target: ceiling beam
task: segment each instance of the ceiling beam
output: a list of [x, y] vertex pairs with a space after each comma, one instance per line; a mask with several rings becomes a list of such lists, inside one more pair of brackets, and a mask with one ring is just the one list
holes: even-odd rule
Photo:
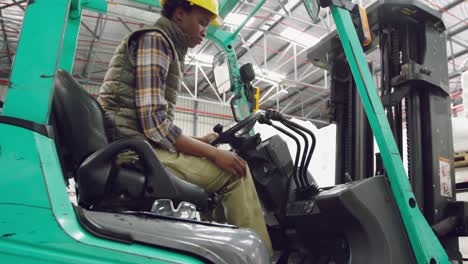
[[20, 4], [25, 3], [23, 2], [27, 2], [27, 0], [22, 0], [18, 2], [17, 2], [13, 0], [13, 3], [4, 5], [2, 6], [0, 6], [0, 10], [1, 10], [14, 6], [19, 6], [20, 8], [24, 10]]
[[448, 32], [447, 35], [448, 38], [452, 37], [458, 34], [463, 32], [468, 29], [468, 23], [464, 23], [466, 24], [454, 30]]
[[461, 75], [463, 72], [468, 71], [468, 66], [467, 66], [450, 73], [449, 75], [449, 79], [452, 79]]
[[[269, 63], [268, 62], [275, 58], [279, 54], [286, 51], [290, 45], [290, 43], [286, 43], [281, 47], [279, 48], [278, 53], [274, 53], [269, 56], [266, 60], [267, 65]], [[283, 17], [282, 17], [270, 26], [268, 30], [272, 29], [273, 28], [280, 23], [285, 18]], [[302, 2], [303, 1], [300, 1], [292, 7], [290, 12], [293, 13], [293, 11], [297, 9]], [[256, 44], [259, 41], [266, 37], [266, 35], [264, 34], [254, 42], [253, 41], [252, 46]], [[247, 51], [248, 50], [244, 48], [240, 53], [237, 58], [241, 58]], [[307, 31], [314, 27], [313, 25], [308, 25], [305, 31]], [[306, 64], [302, 64], [302, 65], [298, 67], [297, 65], [294, 66], [299, 68], [296, 69], [299, 71]], [[288, 76], [294, 72], [294, 68], [293, 70], [289, 72], [289, 73], [285, 75]], [[289, 95], [291, 96], [287, 96], [286, 100], [294, 96], [295, 95]], [[267, 107], [273, 107], [273, 104], [271, 104], [271, 105]], [[262, 63], [260, 66], [264, 65], [266, 63]], [[278, 11], [282, 8], [277, 8], [279, 9], [275, 11]], [[251, 36], [254, 34], [252, 32]], [[307, 88], [303, 88], [303, 90], [305, 89]], [[322, 20], [322, 18], [319, 19]]]
[[[6, 50], [8, 60], [11, 66], [12, 62], [12, 58], [11, 54], [10, 49], [8, 38], [5, 28], [5, 24], [3, 20], [0, 20], [1, 30], [2, 28], [3, 34], [3, 39], [5, 47], [5, 52]], [[2, 16], [2, 9], [0, 9], [0, 16]]]
[[132, 32], [132, 30], [128, 25], [122, 18], [118, 17], [118, 19], [123, 25], [127, 30], [128, 32]]
[[25, 11], [24, 7], [20, 5], [22, 3], [19, 3], [15, 0], [11, 0], [13, 3], [17, 4], [18, 7], [23, 11]]
[[89, 77], [89, 74], [88, 74], [90, 62], [94, 47], [96, 43], [96, 41], [99, 41], [101, 34], [102, 36], [103, 30], [100, 31], [100, 33], [98, 33], [99, 31], [100, 25], [102, 22], [102, 14], [99, 14], [98, 18], [97, 16], [94, 32], [92, 32], [93, 36], [95, 36], [92, 41], [90, 45], [86, 61], [87, 61], [82, 70], [82, 74], [80, 74], [84, 77]]
[[[267, 29], [264, 30], [267, 31], [268, 31], [272, 29], [284, 20], [285, 17], [282, 17], [273, 23], [274, 24], [269, 25]], [[247, 49], [243, 48], [240, 52], [236, 53], [238, 54], [238, 59], [239, 59], [247, 53], [249, 51]], [[298, 7], [302, 2], [303, 1], [298, 1], [292, 8], [291, 6], [290, 13], [292, 14]], [[265, 34], [261, 34], [263, 35], [261, 36], [250, 45], [253, 46], [265, 37]], [[257, 28], [261, 28], [270, 20], [266, 19], [265, 19], [262, 24], [262, 25]], [[256, 32], [253, 32], [251, 35], [246, 38], [247, 40], [251, 38]], [[279, 7], [275, 10], [273, 11], [278, 12], [283, 8]]]
[[444, 10], [449, 10], [464, 2], [466, 0], [456, 0], [448, 4], [443, 7]]
[[[269, 56], [266, 60], [267, 63], [284, 51], [288, 48], [289, 44], [289, 43], [284, 45], [280, 48], [278, 53], [275, 53]], [[249, 52], [249, 49], [241, 46], [241, 50], [236, 51], [237, 56], [238, 60], [243, 57], [243, 56]], [[283, 16], [280, 18], [272, 24], [267, 27], [269, 28], [264, 31], [266, 31], [270, 30], [276, 26], [284, 20], [285, 16]], [[291, 15], [302, 3], [302, 1], [298, 1], [295, 5], [291, 7], [290, 11]], [[251, 45], [252, 46], [254, 45], [265, 38], [265, 34], [262, 34], [262, 36], [255, 40]], [[265, 18], [261, 25], [256, 28], [261, 28], [270, 20], [266, 19]], [[247, 40], [253, 36], [257, 31], [255, 31], [245, 38]], [[280, 6], [273, 11], [277, 12], [280, 12], [283, 8]], [[306, 31], [315, 26], [313, 25], [308, 25]], [[209, 86], [207, 85], [200, 90], [200, 91], [204, 91]], [[264, 65], [264, 60], [260, 65], [260, 66]], [[212, 78], [212, 74], [209, 74], [209, 77]], [[202, 83], [199, 83], [199, 88], [201, 84]], [[301, 67], [303, 66], [302, 64]], [[299, 67], [298, 70], [300, 69]]]
[[468, 45], [467, 44], [460, 41], [454, 38], [450, 38], [450, 40], [459, 45], [465, 48], [468, 48]]
[[455, 59], [468, 53], [468, 49], [464, 49], [458, 52], [453, 54], [452, 56], [448, 57], [448, 61], [453, 60], [451, 59]]
[[[98, 37], [95, 32], [96, 31], [91, 30], [84, 22], [85, 21], [81, 21], [81, 25], [93, 36], [93, 38], [97, 39]], [[97, 28], [97, 24], [96, 23], [95, 29]]]

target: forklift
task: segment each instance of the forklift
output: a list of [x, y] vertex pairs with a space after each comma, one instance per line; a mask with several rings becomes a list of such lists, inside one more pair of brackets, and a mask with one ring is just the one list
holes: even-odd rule
[[[333, 83], [331, 105], [333, 110], [331, 118], [341, 130], [337, 138], [337, 186], [320, 188], [306, 171], [317, 140], [311, 132], [286, 119], [275, 110], [253, 112], [256, 97], [252, 87], [253, 71], [249, 66], [239, 68], [233, 48], [239, 31], [266, 1], [262, 0], [237, 30], [231, 33], [211, 27], [208, 35], [225, 53], [234, 100], [230, 101], [239, 123], [221, 133], [216, 143], [228, 143], [250, 163], [258, 161], [271, 170], [253, 171], [253, 176], [262, 202], [275, 249], [280, 252], [278, 259], [271, 260], [264, 244], [254, 232], [233, 226], [160, 213], [160, 208], [175, 212], [192, 212], [193, 206], [198, 210], [211, 209], [219, 203], [219, 198], [179, 179], [163, 168], [148, 141], [131, 138], [109, 143], [105, 133], [100, 106], [71, 76], [77, 38], [83, 9], [106, 13], [107, 1], [35, 0], [28, 3], [9, 86], [0, 118], [0, 208], [0, 259], [5, 263], [270, 263], [447, 263], [462, 261], [458, 248], [458, 237], [466, 233], [465, 203], [457, 202], [455, 196], [447, 71], [445, 51], [444, 29], [440, 16], [417, 1], [381, 0], [367, 10], [370, 26], [366, 27], [363, 11], [347, 0], [303, 1], [313, 21], [317, 20], [320, 8], [330, 8], [338, 29], [309, 51], [309, 58], [322, 67], [330, 67]], [[297, 154], [293, 162], [284, 143], [277, 137], [262, 141], [251, 129], [257, 121], [275, 127], [273, 121], [284, 123], [290, 131], [277, 127], [279, 131], [295, 138], [304, 137], [302, 160]], [[380, 99], [364, 56], [363, 41], [366, 49], [379, 44], [385, 61], [382, 71], [387, 77], [381, 87], [385, 91]], [[411, 167], [408, 179], [401, 158], [401, 103], [403, 99], [407, 118]], [[380, 169], [375, 174], [370, 168], [373, 155], [364, 145], [374, 134], [381, 153]], [[130, 149], [139, 155], [139, 165], [114, 163], [117, 154]], [[78, 205], [72, 205], [65, 187], [69, 178], [77, 179]], [[238, 2], [225, 0], [220, 2], [220, 13], [223, 18]], [[151, 0], [136, 0], [156, 7], [160, 4]], [[392, 57], [398, 49], [401, 53], [401, 61]]]
[[[302, 168], [307, 168], [317, 140], [311, 132], [287, 120], [280, 113], [270, 110], [257, 112], [230, 129], [230, 137], [223, 142], [230, 142], [239, 155], [249, 162], [259, 195], [268, 214], [276, 216], [272, 221], [266, 217], [274, 248], [289, 251], [288, 263], [296, 263], [290, 259], [303, 259], [297, 263], [449, 263], [462, 263], [463, 259], [459, 251], [458, 236], [466, 236], [466, 202], [456, 202], [456, 190], [454, 172], [454, 158], [445, 35], [445, 29], [440, 14], [418, 1], [381, 0], [369, 5], [365, 10], [347, 1], [319, 1], [306, 6], [313, 20], [317, 18], [319, 6], [331, 8], [337, 29], [324, 37], [308, 51], [308, 58], [313, 64], [330, 72], [331, 82], [328, 122], [335, 123], [337, 128], [335, 186], [319, 188]], [[248, 121], [253, 118], [257, 122], [270, 125], [289, 137], [293, 137], [299, 150], [298, 138], [304, 138], [305, 150], [302, 155], [296, 154], [295, 166], [285, 164], [284, 142], [274, 137], [259, 144], [254, 148], [239, 143], [232, 130], [242, 131], [242, 123], [249, 129]], [[364, 59], [363, 52], [380, 51], [382, 81], [378, 91], [372, 80], [369, 69], [371, 65]], [[404, 125], [406, 123], [408, 167], [407, 175], [402, 162]], [[283, 171], [292, 171], [294, 181], [289, 183]], [[374, 134], [380, 150], [374, 159]], [[278, 121], [288, 128], [288, 133], [270, 121]], [[261, 167], [263, 157], [270, 157], [272, 161]], [[245, 64], [241, 69], [244, 76], [249, 71]], [[250, 96], [250, 111], [256, 101]], [[307, 158], [299, 162], [298, 156]], [[278, 198], [287, 196], [286, 202]], [[244, 77], [244, 83], [249, 83], [249, 79]], [[308, 141], [313, 143], [308, 150]]]

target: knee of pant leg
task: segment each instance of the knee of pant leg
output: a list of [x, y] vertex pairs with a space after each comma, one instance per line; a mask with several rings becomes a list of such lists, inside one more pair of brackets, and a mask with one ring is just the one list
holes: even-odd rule
[[251, 171], [248, 165], [247, 164], [246, 169], [245, 176], [243, 176], [247, 179], [251, 179], [252, 177]]
[[240, 185], [243, 179], [243, 177], [241, 177], [235, 176], [231, 174], [227, 174], [229, 178], [228, 179], [220, 190], [220, 193], [224, 194], [229, 191], [234, 189]]

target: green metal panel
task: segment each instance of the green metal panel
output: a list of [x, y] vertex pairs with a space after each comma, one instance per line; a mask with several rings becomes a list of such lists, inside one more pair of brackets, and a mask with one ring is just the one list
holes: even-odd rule
[[223, 18], [225, 18], [233, 9], [237, 4], [240, 1], [238, 0], [222, 0], [221, 2], [220, 0], [219, 12], [219, 16]]
[[236, 95], [241, 94], [241, 99], [236, 101], [237, 110], [239, 114], [238, 116], [241, 120], [249, 116], [250, 112], [248, 109], [248, 105], [241, 81], [239, 67], [236, 54], [235, 55], [234, 44], [238, 41], [232, 38], [232, 34], [218, 29], [218, 30], [214, 27], [210, 27], [210, 31], [208, 33], [208, 38], [213, 41], [221, 48], [227, 53], [228, 66], [231, 82], [231, 90], [235, 96]]
[[81, 22], [81, 8], [78, 7], [78, 9], [74, 9], [70, 12], [68, 20], [66, 24], [66, 28], [61, 50], [59, 68], [67, 71], [71, 73], [73, 72], [73, 67], [76, 50], [76, 48]]
[[228, 32], [219, 29], [213, 26], [210, 26], [208, 31], [207, 38], [215, 42], [220, 48], [226, 52], [229, 65], [229, 71], [231, 80], [231, 84], [235, 87], [231, 90], [234, 92], [238, 91], [238, 89], [241, 89], [240, 82], [240, 75], [237, 57], [235, 53], [234, 46], [237, 42], [237, 40], [232, 38], [232, 34]]
[[365, 58], [364, 53], [353, 25], [349, 11], [332, 5], [331, 10], [343, 46], [360, 94], [368, 118], [379, 147], [388, 176], [393, 194], [398, 206], [418, 263], [422, 264], [449, 263], [448, 256], [422, 214], [418, 208], [395, 141], [374, 83]]
[[29, 1], [26, 13], [24, 19], [16, 55], [10, 79], [10, 86], [7, 91], [3, 114], [8, 116], [12, 116], [42, 124], [47, 123], [51, 96], [51, 90], [53, 85], [54, 74], [58, 64], [60, 51], [65, 30], [64, 23], [68, 17], [68, 13], [70, 2], [66, 0], [36, 0], [34, 1]]
[[[0, 124], [0, 177], [1, 181], [0, 188], [0, 204], [16, 204], [33, 206], [43, 208], [49, 208], [48, 198], [41, 194], [40, 190], [44, 190], [45, 184], [41, 176], [41, 169], [38, 155], [36, 149], [34, 139], [29, 131], [24, 129], [10, 126], [4, 124]], [[0, 215], [6, 214], [4, 210]]]
[[[0, 256], [1, 262], [36, 263], [203, 263], [195, 258], [163, 249], [136, 244], [130, 245], [114, 242], [94, 237], [81, 227], [69, 200], [54, 143], [51, 139], [25, 129], [0, 123], [0, 175], [2, 182], [0, 189]], [[29, 2], [26, 13], [11, 77], [11, 85], [7, 95], [3, 114], [43, 124], [48, 122], [55, 73], [58, 66], [71, 72], [80, 24], [81, 6], [102, 12], [105, 8], [103, 0], [75, 1], [63, 0], [37, 0]]]
[[44, 179], [46, 183], [51, 206], [54, 215], [62, 229], [69, 235], [80, 242], [98, 247], [109, 248], [120, 251], [145, 256], [149, 258], [154, 258], [165, 259], [171, 262], [184, 263], [203, 263], [198, 260], [191, 257], [172, 252], [166, 250], [138, 245], [131, 246], [99, 239], [88, 234], [77, 221], [75, 215], [74, 211], [69, 201], [66, 191], [55, 145], [53, 141], [36, 133], [35, 137], [41, 161]]
[[[235, 96], [236, 95], [241, 94], [241, 99], [236, 102], [239, 119], [243, 119], [250, 115], [249, 104], [244, 91], [241, 81], [239, 67], [236, 54], [235, 53], [234, 46], [238, 41], [237, 35], [258, 10], [262, 7], [266, 0], [261, 0], [238, 27], [235, 31], [231, 33], [223, 31], [211, 25], [208, 31], [208, 38], [213, 41], [227, 53], [228, 65], [232, 87], [231, 90]], [[220, 8], [220, 13], [223, 17], [229, 13], [239, 1], [223, 1]], [[250, 134], [254, 134], [253, 128]]]
[[0, 173], [2, 180], [0, 187], [0, 251], [0, 258], [3, 263], [11, 263], [4, 261], [20, 259], [19, 263], [143, 263], [203, 263], [195, 258], [163, 249], [136, 244], [131, 245], [119, 243], [98, 238], [93, 236], [83, 229], [78, 222], [74, 210], [68, 197], [54, 142], [49, 138], [21, 128], [8, 125], [0, 124]]
[[[17, 259], [17, 263], [25, 264], [36, 263], [114, 263], [193, 263], [185, 259], [181, 259], [158, 257], [146, 256], [135, 250], [137, 253], [128, 253], [114, 248], [96, 247], [74, 240], [63, 233], [50, 210], [42, 208], [16, 205], [0, 205], [0, 210], [9, 213], [0, 215], [0, 234], [2, 235], [0, 239], [0, 258], [3, 263], [13, 263], [6, 260]], [[134, 247], [131, 244], [126, 247]]]
[[236, 54], [235, 53], [234, 46], [237, 42], [237, 40], [232, 38], [232, 33], [227, 32], [219, 29], [213, 26], [210, 26], [208, 31], [207, 38], [215, 42], [219, 47], [225, 51], [227, 55], [228, 65], [229, 72], [231, 81], [231, 90], [234, 94], [238, 94], [242, 89], [239, 67]]

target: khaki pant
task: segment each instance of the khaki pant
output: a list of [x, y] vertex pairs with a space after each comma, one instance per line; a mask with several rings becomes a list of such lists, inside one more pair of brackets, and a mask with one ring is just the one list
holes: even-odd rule
[[215, 192], [221, 195], [224, 209], [224, 216], [227, 223], [245, 228], [249, 228], [255, 231], [265, 242], [272, 255], [272, 248], [270, 238], [266, 228], [263, 214], [249, 168], [247, 168], [245, 177], [234, 178], [208, 159], [179, 153], [175, 153], [160, 149], [156, 149], [156, 153], [163, 164], [177, 176], [185, 180], [201, 187], [211, 193]]

